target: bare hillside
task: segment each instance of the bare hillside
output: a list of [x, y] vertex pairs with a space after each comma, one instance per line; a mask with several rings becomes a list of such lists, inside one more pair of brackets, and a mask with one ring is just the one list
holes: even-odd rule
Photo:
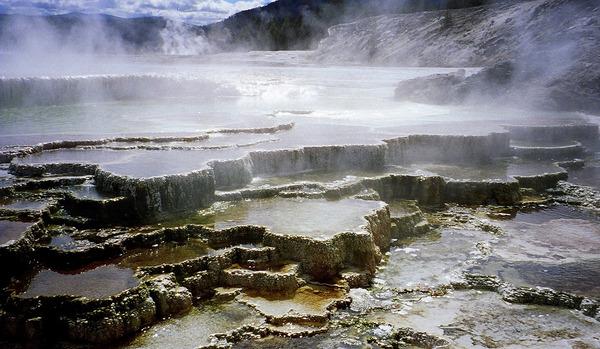
[[441, 76], [404, 82], [396, 90], [396, 98], [436, 103], [479, 102], [514, 103], [550, 109], [600, 111], [600, 12], [600, 3], [595, 1], [537, 0], [524, 2], [508, 3], [457, 10], [435, 11], [373, 17], [330, 28], [328, 37], [321, 42], [314, 58], [322, 62], [412, 66], [444, 66], [457, 67], [478, 66], [491, 68], [473, 77]]

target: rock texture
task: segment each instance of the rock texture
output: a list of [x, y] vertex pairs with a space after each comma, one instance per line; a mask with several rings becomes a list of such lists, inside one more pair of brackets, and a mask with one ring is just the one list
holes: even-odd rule
[[35, 260], [31, 258], [34, 252], [33, 244], [38, 240], [43, 237], [46, 233], [43, 221], [34, 222], [23, 232], [22, 237], [17, 240], [4, 244], [0, 245], [0, 263], [11, 268], [2, 268], [0, 271], [0, 283], [17, 274], [25, 272], [35, 265]]
[[355, 62], [392, 65], [465, 67], [482, 66], [491, 68], [470, 77], [459, 74], [432, 77], [402, 82], [396, 92], [397, 98], [421, 101], [448, 103], [470, 101], [503, 103], [507, 100], [524, 105], [566, 110], [600, 110], [599, 87], [600, 65], [598, 61], [600, 36], [599, 23], [600, 8], [596, 1], [535, 0], [519, 2], [510, 1], [472, 8], [443, 11], [434, 11], [373, 17], [335, 26], [329, 29], [329, 36], [321, 41], [315, 55], [318, 60], [329, 62]]
[[498, 292], [504, 300], [510, 303], [542, 305], [551, 306], [580, 310], [585, 315], [598, 319], [600, 316], [600, 302], [597, 300], [564, 292], [557, 291], [550, 288], [540, 287], [518, 287], [502, 281], [498, 278], [494, 276], [475, 274], [465, 274], [465, 284], [456, 284], [455, 287], [460, 288], [464, 287]]
[[344, 146], [335, 146], [305, 147], [301, 149], [254, 152], [250, 153], [250, 157], [253, 165], [253, 173], [256, 175], [265, 175], [288, 174], [301, 172], [309, 170], [326, 170], [331, 171], [348, 169], [373, 170], [382, 169], [385, 163], [385, 153], [386, 149], [384, 145], [346, 145]]
[[212, 170], [199, 170], [187, 174], [145, 178], [134, 178], [115, 175], [99, 169], [95, 175], [96, 186], [102, 191], [133, 199], [134, 213], [141, 219], [151, 220], [160, 218], [161, 214], [187, 211], [195, 208], [208, 207], [213, 201], [215, 182]]
[[391, 164], [399, 164], [404, 165], [422, 162], [461, 163], [483, 163], [492, 161], [495, 158], [504, 156], [510, 153], [509, 142], [509, 135], [506, 133], [492, 133], [488, 135], [481, 136], [439, 135], [413, 135], [385, 140], [387, 145], [386, 158], [386, 163]]

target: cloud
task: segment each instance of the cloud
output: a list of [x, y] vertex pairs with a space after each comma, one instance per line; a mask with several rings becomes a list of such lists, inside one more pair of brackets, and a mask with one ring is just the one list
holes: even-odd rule
[[35, 1], [17, 0], [4, 0], [0, 9], [1, 13], [46, 15], [55, 14], [61, 14], [73, 12], [92, 13], [101, 13], [125, 17], [160, 16], [196, 24], [204, 24], [219, 21], [238, 12], [267, 4], [274, 0], [188, 0], [123, 0], [119, 1], [115, 0], [39, 0]]

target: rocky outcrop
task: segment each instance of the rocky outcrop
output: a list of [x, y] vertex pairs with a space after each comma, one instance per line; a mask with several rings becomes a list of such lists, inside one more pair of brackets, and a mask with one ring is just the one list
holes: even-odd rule
[[154, 301], [156, 306], [156, 313], [159, 318], [166, 318], [173, 315], [177, 315], [189, 311], [192, 306], [192, 295], [189, 290], [178, 285], [174, 274], [166, 275], [163, 274], [151, 279], [146, 283], [150, 290], [150, 295]]
[[284, 235], [267, 232], [263, 239], [263, 245], [275, 247], [278, 253], [282, 259], [299, 261], [301, 271], [310, 275], [317, 280], [329, 280], [346, 267], [355, 267], [373, 274], [376, 266], [382, 258], [382, 253], [389, 249], [391, 233], [391, 223], [388, 209], [385, 207], [367, 216], [364, 231], [358, 232], [341, 232], [326, 240], [317, 240], [302, 236]]
[[100, 200], [78, 198], [71, 194], [66, 194], [59, 202], [71, 215], [84, 217], [93, 220], [95, 225], [103, 224], [104, 225], [113, 225], [135, 221], [138, 217], [135, 216], [135, 211], [131, 198], [122, 197]]
[[552, 195], [554, 200], [561, 203], [585, 207], [594, 210], [600, 209], [600, 192], [592, 187], [582, 186], [560, 181], [555, 188], [547, 190], [546, 192]]
[[10, 267], [0, 269], [0, 283], [14, 276], [27, 271], [36, 263], [35, 259], [31, 257], [34, 255], [34, 244], [39, 240], [44, 237], [46, 233], [44, 224], [41, 220], [36, 222], [32, 222], [31, 225], [24, 230], [20, 238], [10, 242], [0, 245], [0, 261], [1, 265], [10, 266]]
[[99, 190], [132, 199], [136, 216], [143, 220], [150, 220], [159, 219], [161, 215], [171, 213], [182, 212], [209, 206], [213, 201], [215, 186], [213, 171], [209, 169], [191, 172], [187, 174], [145, 178], [135, 178], [118, 176], [99, 169], [94, 176], [96, 184]]
[[594, 1], [536, 0], [521, 2], [495, 2], [489, 5], [464, 9], [386, 15], [362, 19], [351, 23], [341, 24], [330, 28], [328, 37], [322, 40], [314, 56], [317, 60], [327, 62], [355, 62], [383, 65], [416, 66], [491, 67], [478, 74], [466, 77], [461, 74], [429, 77], [401, 82], [396, 94], [397, 98], [446, 104], [465, 102], [521, 105], [563, 110], [600, 110], [598, 81], [600, 69], [597, 59], [600, 39], [597, 20], [600, 9]]
[[436, 74], [420, 78], [415, 78], [400, 82], [397, 86], [394, 92], [395, 99], [412, 101], [421, 103], [434, 104], [452, 104], [463, 101], [466, 98], [465, 91], [459, 87], [465, 82], [465, 70], [461, 69], [456, 72], [444, 74]]
[[433, 176], [429, 177], [409, 175], [391, 175], [389, 176], [362, 180], [364, 185], [377, 191], [384, 201], [400, 200], [416, 200], [422, 205], [439, 205], [450, 202], [468, 205], [492, 204], [507, 205], [512, 205], [518, 202], [521, 197], [519, 193], [519, 183], [512, 181], [505, 182], [493, 181], [468, 181], [446, 180], [441, 177]]
[[401, 347], [407, 344], [423, 348], [442, 348], [450, 346], [450, 344], [447, 340], [425, 332], [416, 331], [410, 328], [400, 328], [392, 332], [386, 344], [391, 343], [392, 347]]
[[242, 287], [246, 289], [267, 290], [275, 292], [289, 292], [297, 289], [301, 283], [299, 279], [296, 277], [297, 267], [287, 272], [280, 272], [265, 270], [250, 270], [239, 268], [231, 268], [223, 271], [220, 277], [220, 283], [226, 287]]
[[514, 181], [501, 182], [497, 181], [458, 181], [452, 180], [446, 182], [443, 192], [444, 202], [450, 202], [468, 205], [494, 204], [501, 205], [514, 205], [522, 198], [519, 192], [520, 186], [520, 182]]
[[597, 36], [594, 32], [598, 10], [593, 1], [582, 1], [577, 3], [561, 0], [538, 0], [523, 2], [497, 2], [490, 5], [470, 8], [400, 14], [392, 14], [361, 19], [353, 22], [334, 26], [329, 29], [329, 36], [321, 41], [315, 55], [316, 59], [327, 62], [368, 62], [388, 65], [417, 66], [487, 66], [518, 57], [538, 47], [538, 55], [549, 55], [561, 49], [552, 45], [570, 39], [589, 46]]
[[427, 205], [438, 205], [443, 203], [443, 189], [445, 185], [444, 178], [435, 176], [430, 177], [407, 175], [391, 175], [387, 176], [363, 180], [363, 185], [378, 192], [381, 198], [386, 202], [400, 199], [417, 200], [420, 204]]
[[[257, 226], [241, 226], [220, 231], [216, 231], [192, 225], [176, 229], [165, 229], [163, 233], [156, 233], [156, 238], [148, 239], [147, 234], [139, 234], [127, 238], [122, 244], [133, 247], [148, 246], [161, 241], [159, 237], [167, 233], [176, 236], [199, 236], [205, 239], [210, 246], [221, 248], [241, 244], [262, 244], [265, 248], [249, 249], [236, 247], [231, 250], [231, 254], [205, 258], [201, 260], [185, 262], [177, 266], [163, 266], [144, 268], [146, 273], [174, 273], [186, 279], [186, 283], [195, 295], [218, 286], [248, 286], [252, 280], [265, 280], [274, 284], [286, 287], [295, 283], [290, 272], [276, 274], [259, 271], [263, 264], [268, 265], [277, 261], [294, 261], [299, 263], [300, 272], [305, 273], [318, 280], [328, 280], [346, 267], [353, 267], [373, 273], [383, 253], [389, 249], [391, 234], [391, 223], [387, 206], [383, 207], [365, 216], [365, 227], [356, 232], [340, 232], [329, 239], [319, 240], [303, 236], [274, 233]], [[247, 264], [250, 259], [258, 269], [256, 273], [232, 270], [220, 272], [235, 263]], [[144, 245], [136, 241], [144, 238]]]
[[465, 281], [464, 284], [458, 283], [453, 286], [459, 288], [468, 288], [499, 292], [503, 300], [511, 303], [524, 304], [545, 305], [580, 310], [585, 315], [598, 319], [600, 316], [600, 302], [597, 300], [564, 292], [560, 292], [547, 287], [517, 287], [509, 283], [503, 282], [498, 278], [494, 276], [475, 274], [464, 274]]
[[535, 190], [539, 192], [542, 192], [548, 189], [556, 187], [560, 181], [566, 181], [568, 178], [568, 173], [565, 171], [561, 171], [554, 173], [547, 173], [539, 175], [527, 176], [513, 176], [519, 183], [521, 187], [526, 188], [530, 188]]
[[463, 70], [453, 73], [441, 74], [406, 80], [399, 83], [395, 90], [395, 98], [398, 100], [405, 100], [431, 104], [456, 104], [468, 102], [475, 102], [484, 100], [488, 102], [496, 99], [504, 101], [512, 88], [511, 83], [513, 77], [516, 73], [514, 63], [510, 62], [502, 62], [491, 67], [485, 68], [479, 72], [472, 75], [467, 76]]
[[576, 296], [562, 292], [558, 292], [552, 289], [539, 287], [538, 288], [518, 287], [507, 287], [502, 290], [502, 298], [510, 303], [529, 304], [545, 305], [575, 309], [579, 308], [584, 297]]
[[[5, 338], [9, 338], [36, 343], [44, 337], [49, 341], [60, 340], [69, 340], [74, 342], [103, 343], [108, 343], [138, 331], [142, 328], [154, 322], [156, 317], [156, 307], [147, 287], [142, 285], [108, 298], [91, 300], [84, 297], [62, 296], [27, 298], [12, 297], [6, 304], [0, 322], [5, 326], [0, 326]], [[35, 331], [26, 331], [33, 321], [35, 325]]]
[[[600, 107], [598, 100], [599, 90], [592, 88], [582, 88], [580, 93], [562, 90], [560, 86], [571, 87], [589, 83], [590, 76], [579, 76], [579, 81], [573, 81], [573, 75], [566, 74], [559, 77], [540, 75], [536, 70], [530, 71], [513, 62], [502, 62], [469, 76], [459, 73], [440, 74], [432, 76], [401, 81], [396, 88], [395, 93], [396, 100], [435, 104], [464, 104], [479, 105], [483, 103], [497, 107], [510, 104], [526, 108], [532, 107], [544, 110], [555, 110], [566, 111], [570, 110], [596, 112]], [[582, 67], [575, 67], [569, 68], [576, 74], [579, 69], [589, 70], [586, 63]]]
[[[55, 342], [90, 343], [97, 345], [105, 345], [128, 336], [161, 319], [187, 312], [192, 306], [192, 294], [198, 296], [219, 285], [224, 285], [230, 282], [255, 281], [259, 282], [248, 286], [259, 287], [270, 285], [272, 278], [225, 278], [223, 272], [235, 263], [246, 262], [251, 259], [260, 260], [259, 251], [236, 248], [225, 251], [222, 255], [193, 259], [174, 264], [166, 264], [154, 267], [140, 268], [136, 274], [140, 281], [137, 285], [115, 295], [102, 298], [94, 298], [63, 295], [36, 296], [32, 298], [13, 293], [3, 300], [3, 305], [0, 314], [0, 333], [3, 339], [29, 343], [34, 347], [43, 347]], [[221, 232], [215, 232], [199, 226], [190, 226], [174, 229], [163, 229], [152, 233], [124, 234], [106, 239], [102, 247], [106, 252], [102, 257], [92, 249], [71, 252], [70, 259], [85, 259], [86, 254], [95, 257], [95, 261], [108, 259], [114, 246], [120, 246], [120, 253], [133, 248], [150, 248], [166, 241], [185, 241], [193, 237], [221, 235]], [[289, 287], [286, 291], [297, 289], [295, 270], [291, 268], [290, 272], [281, 274], [290, 281], [283, 285]], [[44, 265], [65, 268], [65, 264], [61, 264], [60, 260], [51, 260], [52, 256], [46, 254]], [[234, 233], [240, 229], [222, 233], [228, 235], [231, 243], [238, 243]], [[250, 226], [247, 231], [250, 235], [258, 231]], [[195, 280], [200, 280], [204, 277], [206, 281], [202, 284]], [[68, 264], [70, 269], [78, 264]]]
[[111, 305], [107, 304], [92, 306], [94, 301], [86, 304], [89, 310], [78, 311], [70, 316], [62, 316], [57, 320], [58, 324], [64, 324], [64, 336], [69, 340], [75, 342], [88, 342], [100, 344], [106, 344], [137, 332], [156, 321], [156, 306], [148, 290], [141, 288], [126, 292], [110, 299]]
[[423, 213], [414, 202], [410, 202], [410, 204], [405, 204], [409, 209], [402, 212], [394, 212], [392, 206], [390, 209], [392, 225], [392, 232], [391, 239], [396, 240], [403, 239], [412, 236], [417, 236], [425, 233], [431, 230], [432, 228], [429, 224]]

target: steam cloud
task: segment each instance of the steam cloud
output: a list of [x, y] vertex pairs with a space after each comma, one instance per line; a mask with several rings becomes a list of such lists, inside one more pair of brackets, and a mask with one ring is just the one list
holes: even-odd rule
[[8, 16], [0, 19], [0, 75], [9, 76], [34, 76], [51, 74], [81, 74], [92, 70], [103, 62], [119, 60], [119, 56], [142, 53], [174, 55], [194, 55], [210, 53], [216, 51], [206, 39], [201, 30], [196, 27], [173, 20], [160, 18], [128, 20], [97, 15], [66, 15], [49, 17], [33, 16]]
[[162, 40], [161, 53], [169, 55], [190, 55], [207, 54], [215, 52], [216, 48], [210, 43], [208, 41], [205, 36], [192, 31], [188, 26], [180, 22], [171, 20], [167, 20], [165, 28], [161, 30], [160, 35]]

